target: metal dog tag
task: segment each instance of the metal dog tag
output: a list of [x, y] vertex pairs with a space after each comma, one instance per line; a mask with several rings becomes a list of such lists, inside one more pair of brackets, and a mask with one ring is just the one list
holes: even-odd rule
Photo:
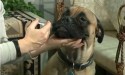
[[73, 68], [72, 70], [71, 68], [68, 73], [68, 75], [75, 75], [74, 72]]

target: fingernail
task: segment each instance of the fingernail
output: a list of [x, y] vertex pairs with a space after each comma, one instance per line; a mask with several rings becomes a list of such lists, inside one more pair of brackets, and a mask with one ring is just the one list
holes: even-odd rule
[[47, 21], [47, 25], [48, 24], [51, 26], [52, 25], [50, 21]]
[[49, 21], [47, 21], [46, 24], [51, 22]]

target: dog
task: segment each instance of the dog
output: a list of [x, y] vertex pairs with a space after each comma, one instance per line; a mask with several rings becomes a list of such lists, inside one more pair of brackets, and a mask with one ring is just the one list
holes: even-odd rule
[[56, 37], [61, 38], [65, 38], [82, 39], [83, 44], [85, 45], [80, 48], [76, 49], [69, 47], [61, 47], [49, 60], [44, 68], [42, 72], [42, 75], [95, 75], [95, 63], [93, 58], [94, 54], [94, 50], [95, 40], [97, 37], [97, 40], [100, 44], [103, 40], [104, 35], [104, 31], [101, 25], [101, 24], [97, 18], [91, 11], [86, 8], [77, 6], [73, 6], [69, 8], [64, 12], [59, 20], [53, 24], [53, 31]]

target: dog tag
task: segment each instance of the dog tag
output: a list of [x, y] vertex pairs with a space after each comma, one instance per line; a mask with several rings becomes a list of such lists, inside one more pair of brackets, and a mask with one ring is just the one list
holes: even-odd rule
[[68, 75], [75, 75], [73, 69], [70, 69], [68, 73]]

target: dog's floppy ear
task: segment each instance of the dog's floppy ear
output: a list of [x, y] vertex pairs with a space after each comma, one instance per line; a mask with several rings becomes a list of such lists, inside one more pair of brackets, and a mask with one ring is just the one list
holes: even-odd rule
[[104, 30], [99, 20], [97, 18], [97, 27], [96, 34], [97, 40], [100, 44], [103, 40], [104, 36]]

